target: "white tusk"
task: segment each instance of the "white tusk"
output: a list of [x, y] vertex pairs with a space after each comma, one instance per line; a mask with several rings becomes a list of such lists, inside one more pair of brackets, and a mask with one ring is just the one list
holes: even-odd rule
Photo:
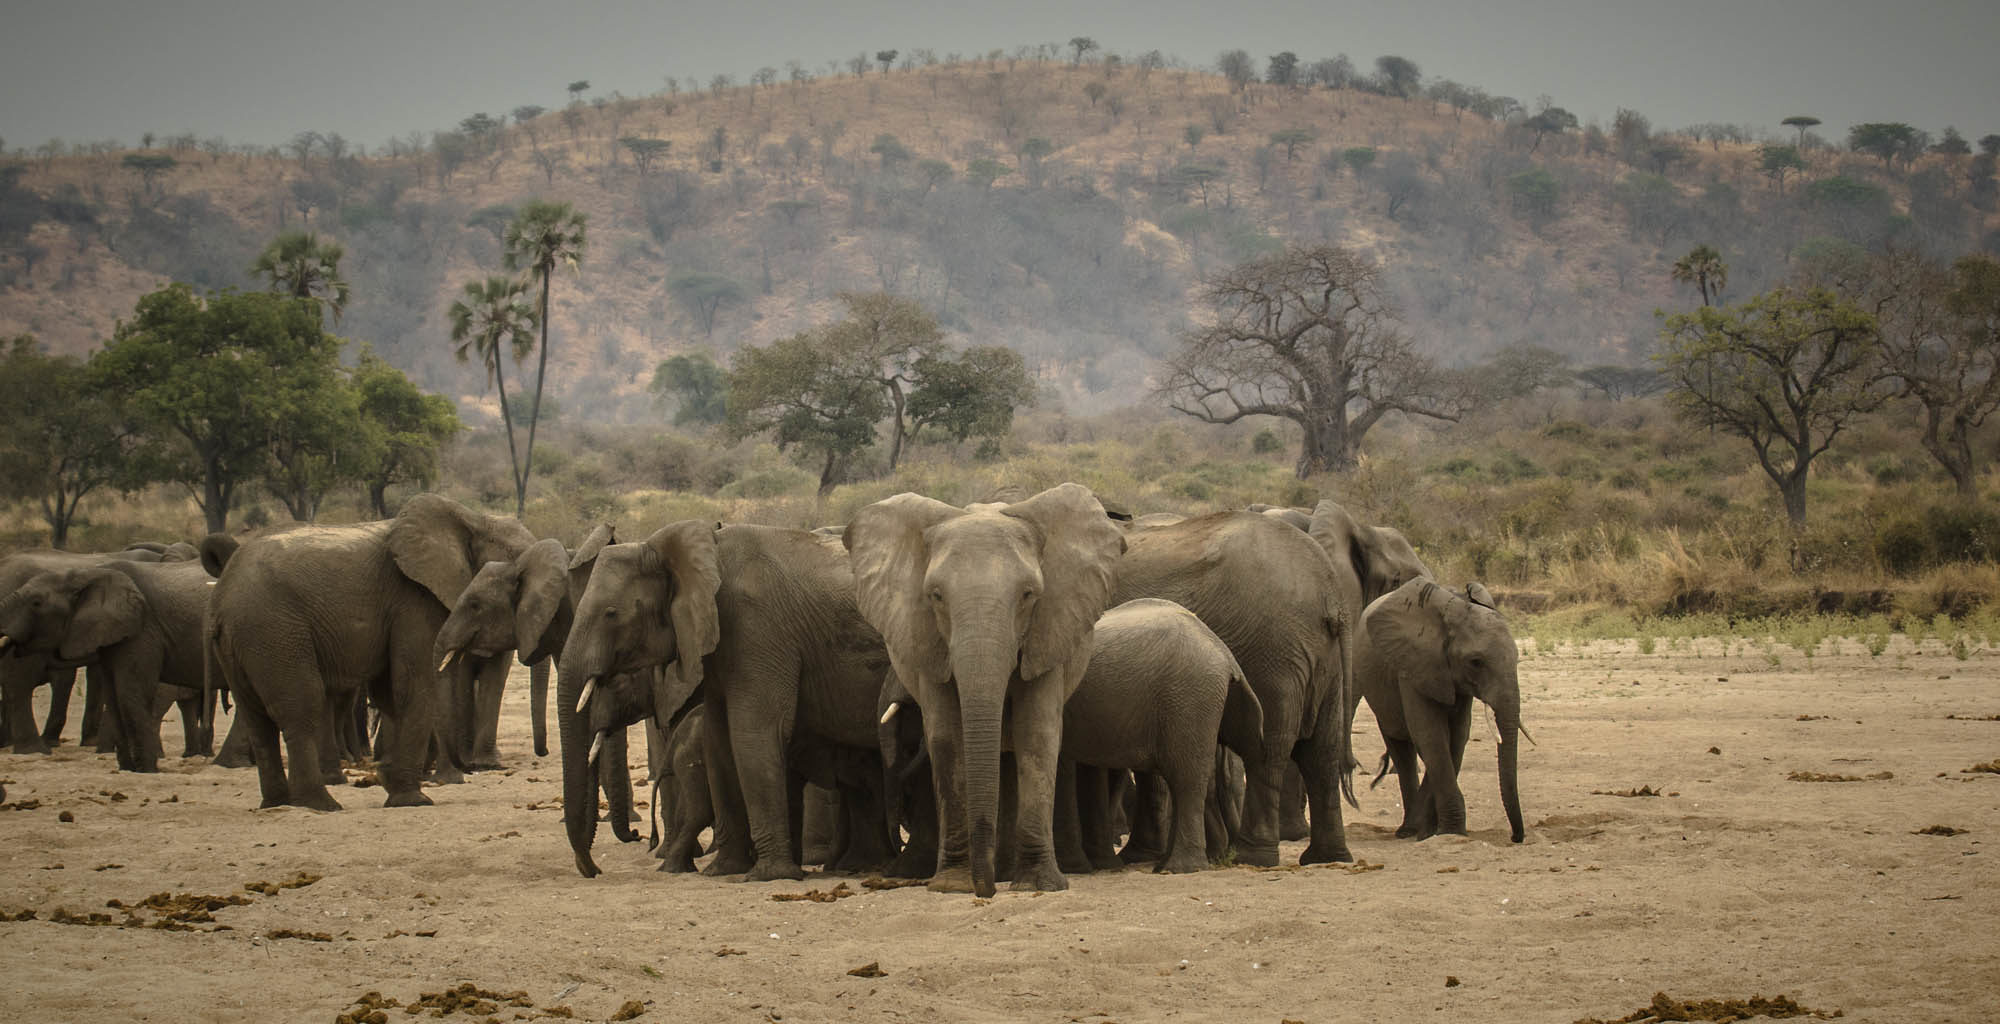
[[586, 680], [575, 709], [578, 714], [583, 713], [594, 691], [596, 677], [593, 676]]
[[1531, 746], [1539, 746], [1528, 732], [1523, 724], [1517, 724], [1517, 729], [1523, 737], [1527, 739]]
[[0, 635], [0, 650], [4, 650], [11, 641], [11, 638], [5, 635]]
[[597, 763], [604, 740], [604, 733], [600, 732], [596, 734], [588, 754], [588, 760], [593, 766]]
[[211, 587], [216, 586], [219, 581], [213, 579], [205, 581], [205, 585]]
[[900, 709], [900, 702], [892, 702], [882, 716], [879, 723], [886, 726], [897, 714]]
[[437, 671], [442, 673], [448, 670], [452, 664], [456, 662], [462, 653], [462, 649], [453, 649], [447, 653], [443, 660], [439, 663]]

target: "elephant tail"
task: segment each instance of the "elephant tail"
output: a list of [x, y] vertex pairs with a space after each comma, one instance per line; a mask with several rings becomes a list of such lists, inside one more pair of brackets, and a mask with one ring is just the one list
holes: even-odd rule
[[1221, 652], [1228, 661], [1230, 674], [1221, 723], [1220, 739], [1224, 745], [1248, 762], [1257, 763], [1263, 760], [1264, 720], [1263, 709], [1244, 672], [1225, 647]]
[[1334, 729], [1334, 752], [1341, 794], [1352, 808], [1360, 809], [1354, 783], [1354, 772], [1357, 765], [1352, 753], [1352, 705], [1350, 701], [1350, 688], [1354, 686], [1353, 676], [1355, 661], [1353, 621], [1337, 596], [1329, 593], [1325, 624], [1333, 644], [1334, 662], [1330, 667], [1335, 680], [1329, 694], [1332, 714], [1330, 725], [1322, 714], [1322, 726]]
[[1370, 785], [1371, 790], [1376, 789], [1392, 768], [1390, 756], [1386, 751], [1378, 764], [1377, 771]]

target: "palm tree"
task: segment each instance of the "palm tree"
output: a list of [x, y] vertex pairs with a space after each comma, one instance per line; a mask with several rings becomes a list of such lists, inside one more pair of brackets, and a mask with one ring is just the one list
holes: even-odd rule
[[536, 312], [522, 297], [528, 286], [526, 281], [496, 276], [464, 285], [465, 298], [453, 303], [449, 311], [455, 355], [460, 362], [466, 362], [477, 352], [497, 389], [517, 496], [517, 517], [524, 511], [527, 473], [516, 450], [510, 407], [505, 393], [502, 346], [511, 347], [513, 362], [521, 363], [535, 343]]
[[272, 291], [300, 298], [321, 301], [331, 308], [335, 321], [339, 320], [349, 297], [349, 284], [339, 274], [339, 264], [344, 254], [343, 246], [331, 240], [321, 242], [314, 233], [298, 231], [280, 233], [260, 254], [250, 268], [250, 274], [268, 279]]
[[1671, 277], [1676, 283], [1695, 284], [1700, 291], [1704, 307], [1712, 304], [1712, 298], [1719, 298], [1727, 283], [1728, 269], [1719, 252], [1712, 247], [1704, 244], [1696, 247], [1674, 264]]
[[566, 264], [574, 270], [579, 264], [585, 243], [585, 215], [576, 211], [567, 203], [533, 200], [525, 205], [508, 228], [504, 239], [506, 268], [517, 271], [525, 270], [540, 279], [541, 293], [537, 317], [541, 332], [536, 385], [530, 415], [527, 454], [519, 484], [524, 504], [527, 475], [530, 470], [547, 363], [550, 283], [553, 271], [558, 264]]

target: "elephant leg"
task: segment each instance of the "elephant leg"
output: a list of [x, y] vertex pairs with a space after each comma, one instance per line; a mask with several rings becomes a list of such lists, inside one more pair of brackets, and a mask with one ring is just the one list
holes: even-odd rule
[[1294, 841], [1308, 838], [1310, 834], [1307, 812], [1307, 799], [1303, 771], [1295, 764], [1290, 764], [1285, 770], [1281, 792], [1279, 838], [1283, 841]]
[[1164, 806], [1165, 792], [1157, 776], [1151, 772], [1134, 772], [1134, 798], [1131, 816], [1131, 834], [1119, 856], [1124, 864], [1156, 862], [1163, 856], [1166, 842], [1162, 824], [1166, 811]]
[[1265, 757], [1256, 763], [1246, 762], [1246, 782], [1242, 834], [1237, 845], [1237, 861], [1243, 864], [1268, 867], [1278, 865], [1278, 824], [1283, 776], [1294, 741], [1292, 737], [1266, 734]]
[[141, 648], [115, 660], [108, 659], [94, 670], [101, 676], [101, 696], [108, 702], [99, 735], [113, 739], [120, 770], [142, 773], [156, 773], [162, 752], [160, 722], [170, 698], [158, 684], [163, 658], [160, 653]]
[[250, 731], [245, 724], [245, 717], [241, 710], [242, 703], [240, 699], [236, 702], [238, 710], [233, 714], [232, 723], [222, 745], [213, 758], [213, 764], [226, 768], [238, 768], [254, 766], [254, 747], [250, 738]]
[[1128, 771], [1114, 771], [1109, 774], [1111, 789], [1108, 806], [1109, 813], [1108, 830], [1114, 848], [1130, 830], [1130, 809], [1135, 793], [1132, 773]]
[[884, 871], [885, 876], [899, 878], [928, 878], [935, 870], [938, 858], [939, 830], [937, 803], [930, 772], [926, 769], [919, 772], [908, 782], [907, 793], [891, 799], [906, 799], [908, 811], [902, 827], [907, 834], [901, 850]]
[[[385, 807], [430, 806], [434, 802], [422, 792], [421, 783], [428, 744], [440, 735], [446, 718], [431, 649], [443, 615], [440, 609], [434, 619], [414, 610], [405, 610], [398, 628], [392, 629], [388, 657], [388, 700], [384, 701], [377, 771], [387, 792]], [[453, 756], [441, 744], [440, 756]]]
[[730, 739], [756, 860], [747, 873], [746, 881], [799, 880], [805, 876], [792, 843], [790, 787], [786, 754], [790, 746], [790, 715], [762, 705], [767, 695], [759, 695], [757, 704], [733, 708], [729, 725]]
[[1100, 767], [1078, 764], [1075, 768], [1075, 787], [1078, 823], [1084, 858], [1091, 870], [1118, 870], [1124, 866], [1115, 851], [1110, 809], [1111, 773]]
[[1058, 865], [1055, 848], [1054, 815], [1061, 742], [1063, 708], [1066, 696], [1053, 673], [1024, 688], [1013, 700], [1013, 731], [1017, 784], [1017, 859], [1011, 887], [1017, 890], [1058, 891], [1068, 889], [1068, 881]]
[[841, 812], [840, 795], [814, 784], [808, 784], [803, 791], [803, 834], [800, 859], [802, 864], [831, 864], [835, 859], [835, 848], [839, 830], [836, 821]]
[[530, 691], [531, 717], [534, 751], [536, 757], [548, 756], [547, 733], [547, 709], [551, 659], [545, 658], [530, 667]]
[[995, 882], [1010, 881], [1015, 877], [1018, 853], [1018, 784], [1017, 763], [1012, 752], [1002, 752], [999, 780], [998, 813], [995, 829], [996, 840], [994, 846]]
[[508, 668], [508, 658], [494, 658], [491, 666], [482, 669], [474, 683], [473, 717], [466, 767], [473, 771], [498, 770], [501, 766], [497, 746], [497, 734]]
[[359, 764], [367, 760], [370, 753], [367, 746], [366, 689], [357, 689], [354, 697], [342, 712], [334, 716], [337, 724], [337, 752], [341, 759]]
[[[39, 738], [45, 746], [52, 748], [60, 745], [60, 738], [66, 723], [75, 681], [75, 671], [71, 669], [51, 670], [48, 679], [51, 690], [49, 712]], [[87, 685], [85, 705], [85, 717], [89, 719], [85, 727], [86, 736], [80, 736], [80, 745], [88, 745], [96, 741], [96, 715], [92, 712]]]
[[1403, 821], [1396, 831], [1395, 838], [1411, 838], [1427, 834], [1431, 825], [1430, 806], [1421, 789], [1421, 775], [1415, 744], [1406, 737], [1390, 737], [1384, 736], [1387, 753], [1396, 774], [1404, 813]]
[[[319, 718], [315, 728], [319, 771], [324, 785], [336, 786], [345, 784], [345, 777], [341, 768], [341, 746], [339, 738], [339, 720], [347, 716], [348, 699], [335, 695], [330, 698], [323, 714]], [[358, 692], [351, 700], [362, 700]]]
[[970, 860], [970, 839], [964, 792], [960, 703], [955, 688], [944, 686], [925, 697], [925, 740], [930, 759], [938, 827], [937, 859], [928, 887], [932, 892], [971, 892], [975, 889]]
[[840, 793], [846, 832], [845, 848], [834, 864], [836, 870], [849, 873], [878, 871], [891, 860], [896, 848], [886, 828], [886, 813], [879, 775], [859, 785], [843, 787]]
[[1466, 830], [1464, 801], [1458, 786], [1451, 749], [1454, 728], [1453, 717], [1458, 711], [1457, 706], [1434, 703], [1414, 694], [1405, 694], [1406, 711], [1412, 710], [1411, 705], [1420, 701], [1425, 705], [1421, 713], [1405, 715], [1423, 767], [1420, 798], [1431, 817], [1432, 829], [1426, 831], [1425, 836], [1440, 833], [1464, 834]]
[[1093, 868], [1092, 859], [1087, 855], [1079, 789], [1085, 770], [1068, 759], [1059, 759], [1055, 790], [1054, 831], [1058, 865], [1063, 872], [1070, 874], [1089, 874]]
[[673, 815], [664, 819], [667, 836], [666, 847], [658, 871], [680, 873], [695, 871], [694, 859], [703, 853], [700, 838], [701, 831], [717, 823], [707, 774], [704, 770], [687, 779], [681, 775], [663, 776], [663, 781], [671, 780], [673, 793], [668, 799]]
[[[787, 831], [790, 850], [804, 851], [807, 786], [808, 782], [797, 772], [788, 770], [786, 783], [787, 805]], [[827, 842], [830, 847], [837, 845], [840, 837], [836, 834], [828, 837]], [[813, 863], [800, 856], [801, 868], [807, 863]], [[837, 833], [837, 827], [828, 822], [829, 828]]]
[[705, 703], [703, 726], [704, 757], [711, 803], [715, 816], [717, 854], [703, 870], [704, 875], [723, 876], [747, 873], [753, 865], [755, 854], [750, 842], [749, 823], [743, 800], [741, 783], [736, 770], [727, 711], [719, 702], [711, 699]]
[[200, 697], [178, 699], [175, 703], [179, 710], [182, 723], [184, 742], [183, 758], [206, 756], [213, 751], [206, 732], [201, 723]]
[[[85, 668], [85, 703], [79, 745], [93, 748], [96, 753], [114, 753], [119, 751], [125, 725], [132, 724], [119, 719], [119, 713], [115, 705], [116, 697], [107, 675], [108, 669], [101, 664]], [[107, 722], [118, 731], [107, 731]]]
[[0, 657], [0, 697], [6, 705], [7, 739], [14, 754], [49, 753], [49, 746], [36, 730], [33, 712], [33, 691], [43, 680], [44, 671], [39, 659], [32, 657], [16, 657], [8, 654]]
[[1344, 722], [1327, 723], [1320, 736], [1297, 745], [1295, 757], [1304, 777], [1309, 807], [1311, 840], [1299, 859], [1302, 865], [1353, 861], [1353, 856], [1347, 845], [1344, 829], [1340, 786], [1341, 774], [1337, 748], [1332, 737], [1325, 734], [1326, 729], [1345, 728]]
[[239, 691], [231, 737], [242, 735], [244, 744], [257, 768], [263, 809], [290, 804], [290, 792], [279, 747], [279, 731], [276, 723], [268, 713], [260, 699], [248, 692]]
[[639, 837], [633, 826], [634, 798], [628, 756], [628, 728], [613, 728], [606, 739], [599, 761], [599, 783], [607, 804], [607, 819], [614, 836], [622, 843], [638, 842]]
[[1212, 766], [1212, 760], [1188, 757], [1185, 753], [1178, 755], [1178, 763], [1171, 763], [1164, 775], [1171, 795], [1172, 821], [1164, 857], [1154, 869], [1159, 872], [1184, 873], [1204, 870], [1208, 867], [1207, 847], [1204, 821]]

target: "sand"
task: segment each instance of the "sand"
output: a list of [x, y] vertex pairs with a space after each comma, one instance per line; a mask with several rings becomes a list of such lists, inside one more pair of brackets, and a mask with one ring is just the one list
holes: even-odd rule
[[[561, 831], [558, 764], [530, 753], [524, 680], [510, 691], [501, 741], [507, 770], [431, 791], [435, 808], [384, 810], [381, 789], [337, 788], [344, 811], [258, 810], [255, 773], [168, 758], [160, 775], [116, 774], [111, 756], [79, 752], [72, 737], [51, 757], [0, 755], [9, 800], [40, 807], [0, 810], [0, 912], [35, 911], [38, 920], [0, 922], [0, 1018], [15, 1020], [331, 1021], [371, 990], [403, 1002], [465, 982], [535, 1004], [492, 1008], [500, 1021], [563, 1005], [588, 1020], [638, 1008], [640, 1021], [1292, 1021], [1379, 1020], [1568, 1021], [1625, 1015], [1663, 991], [1683, 999], [1785, 994], [1853, 1021], [1984, 1021], [2000, 1012], [2000, 775], [1961, 771], [2000, 756], [2000, 722], [1945, 717], [2000, 715], [2000, 654], [1985, 650], [1962, 662], [1934, 643], [1919, 652], [1901, 638], [1879, 659], [1852, 644], [1810, 660], [1784, 648], [1775, 667], [1754, 647], [1723, 657], [1715, 643], [1642, 655], [1630, 641], [1523, 659], [1524, 717], [1538, 742], [1520, 760], [1529, 841], [1507, 844], [1483, 726], [1467, 754], [1471, 836], [1397, 842], [1395, 780], [1369, 791], [1349, 818], [1352, 850], [1377, 870], [1227, 868], [1178, 877], [1135, 872], [1075, 877], [1065, 894], [1007, 893], [987, 902], [912, 888], [871, 892], [856, 877], [750, 884], [656, 873], [643, 845], [621, 845], [599, 830], [600, 879], [577, 877]], [[54, 910], [110, 915], [157, 892], [247, 897], [183, 931], [54, 923]], [[1357, 752], [1371, 769], [1382, 747], [1365, 709], [1356, 725]], [[859, 894], [827, 903], [771, 899], [844, 882]], [[1790, 772], [1893, 777], [1843, 783], [1791, 782]], [[303, 887], [246, 893], [246, 883], [282, 883], [303, 873], [322, 877]], [[1956, 836], [1912, 834], [1934, 824], [1967, 830]], [[1596, 795], [1647, 787], [1660, 797]], [[331, 939], [276, 937], [281, 928]]]

